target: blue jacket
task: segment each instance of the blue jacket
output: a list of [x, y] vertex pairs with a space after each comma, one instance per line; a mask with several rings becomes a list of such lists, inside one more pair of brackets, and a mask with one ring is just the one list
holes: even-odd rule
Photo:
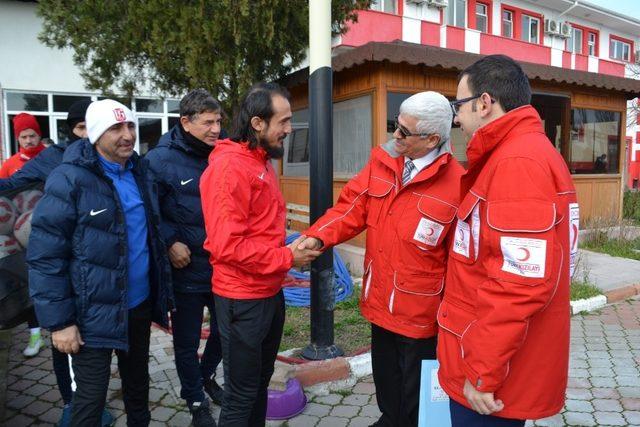
[[187, 293], [204, 292], [211, 292], [212, 269], [209, 260], [209, 254], [203, 247], [206, 236], [202, 211], [199, 186], [200, 177], [208, 165], [208, 155], [212, 149], [204, 149], [205, 144], [199, 141], [200, 149], [185, 137], [179, 124], [162, 136], [157, 146], [146, 155], [154, 180], [157, 184], [161, 210], [161, 228], [164, 240], [168, 247], [178, 241], [188, 246], [191, 252], [191, 263], [182, 269], [172, 268], [174, 291]]
[[44, 150], [37, 156], [25, 164], [20, 170], [16, 172], [8, 178], [0, 179], [0, 194], [5, 194], [10, 192], [23, 190], [28, 186], [36, 184], [43, 184], [46, 180], [51, 171], [61, 164], [66, 146], [66, 144], [59, 144], [50, 146]]
[[[77, 325], [86, 346], [92, 348], [110, 348], [128, 350], [127, 268], [128, 256], [126, 225], [120, 201], [113, 183], [104, 173], [94, 147], [85, 139], [71, 145], [65, 152], [62, 164], [52, 172], [46, 182], [44, 195], [34, 211], [31, 233], [27, 253], [30, 292], [39, 322], [45, 329], [58, 330], [73, 324]], [[132, 171], [144, 202], [148, 229], [149, 259], [149, 278], [154, 321], [167, 326], [167, 311], [173, 307], [169, 264], [159, 230], [159, 211], [155, 185], [147, 177], [147, 162], [134, 154], [131, 158], [133, 165]]]

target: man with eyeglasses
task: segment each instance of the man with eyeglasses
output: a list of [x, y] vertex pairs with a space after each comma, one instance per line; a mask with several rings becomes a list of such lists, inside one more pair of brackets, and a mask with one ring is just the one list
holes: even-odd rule
[[459, 181], [463, 169], [451, 155], [449, 143], [452, 115], [448, 100], [437, 92], [422, 92], [410, 97], [401, 104], [393, 139], [372, 151], [370, 161], [344, 188], [336, 205], [305, 232], [307, 239], [299, 245], [300, 249], [326, 249], [350, 239], [367, 229], [367, 236], [361, 304], [362, 313], [372, 324], [372, 362], [377, 401], [382, 415], [374, 426], [417, 426], [421, 363], [422, 359], [435, 359], [437, 338], [436, 311], [441, 299], [451, 227], [457, 209]]
[[439, 381], [450, 398], [451, 419], [453, 427], [494, 426], [524, 426], [526, 419], [539, 419], [556, 414], [563, 407], [567, 378], [569, 347], [569, 284], [577, 253], [579, 210], [574, 187], [565, 162], [544, 133], [544, 127], [536, 110], [530, 104], [531, 92], [527, 76], [515, 61], [503, 55], [490, 55], [463, 70], [459, 80], [456, 101], [451, 103], [455, 118], [468, 142], [467, 150], [468, 170], [462, 178], [460, 192], [461, 200], [454, 226], [453, 241], [448, 262], [444, 297], [438, 313], [440, 332], [438, 337]]

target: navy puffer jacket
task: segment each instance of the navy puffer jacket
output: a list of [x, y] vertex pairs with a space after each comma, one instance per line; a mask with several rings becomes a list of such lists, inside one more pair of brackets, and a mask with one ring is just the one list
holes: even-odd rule
[[209, 260], [209, 254], [203, 247], [206, 236], [202, 211], [199, 185], [200, 177], [208, 165], [208, 158], [211, 148], [207, 149], [204, 143], [200, 141], [187, 140], [179, 124], [162, 136], [157, 146], [149, 152], [146, 156], [158, 187], [161, 212], [161, 227], [167, 247], [178, 241], [188, 246], [191, 253], [191, 263], [182, 269], [172, 268], [174, 291], [186, 293], [211, 292], [212, 269]]
[[[110, 348], [128, 350], [127, 267], [128, 263], [126, 225], [117, 190], [102, 169], [95, 148], [85, 139], [73, 144], [65, 151], [62, 164], [52, 172], [46, 182], [44, 195], [33, 212], [32, 227], [27, 253], [30, 292], [40, 325], [55, 331], [73, 324], [77, 325], [86, 346], [92, 348]], [[167, 312], [173, 307], [169, 263], [159, 231], [159, 212], [155, 184], [147, 178], [147, 164], [134, 153], [132, 171], [143, 199], [147, 218], [150, 258], [149, 273], [153, 320], [163, 326], [167, 325]], [[105, 209], [104, 213], [94, 214]]]
[[45, 149], [37, 156], [28, 162], [19, 170], [9, 177], [4, 179], [0, 179], [0, 192], [2, 194], [13, 191], [20, 191], [31, 185], [38, 183], [44, 183], [51, 171], [61, 164], [64, 152], [66, 148], [66, 142], [61, 144], [53, 145]]

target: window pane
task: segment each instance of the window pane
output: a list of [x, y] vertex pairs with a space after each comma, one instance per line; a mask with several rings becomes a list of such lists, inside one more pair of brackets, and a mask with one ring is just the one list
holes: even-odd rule
[[459, 27], [464, 28], [466, 27], [466, 0], [457, 0], [455, 1], [456, 5], [456, 12], [455, 25]]
[[574, 29], [575, 33], [574, 44], [574, 52], [580, 54], [582, 54], [582, 41], [583, 43], [582, 34], [582, 30], [578, 29]]
[[149, 118], [140, 118], [138, 121], [138, 130], [139, 134], [138, 137], [140, 145], [140, 155], [143, 155], [156, 146], [160, 137], [162, 132], [161, 119]]
[[177, 100], [167, 100], [167, 109], [168, 113], [179, 113], [179, 101]]
[[53, 95], [53, 105], [54, 111], [59, 112], [68, 112], [71, 105], [78, 101], [82, 101], [91, 100], [91, 98], [87, 96], [79, 96], [57, 95]]
[[539, 21], [536, 19], [531, 18], [531, 24], [530, 29], [531, 27], [530, 36], [530, 40], [528, 40], [532, 43], [538, 43], [538, 36], [539, 32], [538, 29], [538, 25]]
[[372, 146], [372, 100], [370, 94], [355, 99], [334, 103], [333, 110], [333, 152], [334, 174], [338, 176], [350, 176], [358, 172], [367, 162]]
[[387, 140], [393, 139], [393, 134], [395, 131], [395, 119], [399, 114], [399, 110], [401, 103], [412, 95], [412, 93], [401, 93], [387, 92], [387, 99]]
[[97, 98], [99, 99], [97, 100], [111, 99], [121, 103], [129, 108], [131, 108], [131, 99], [129, 98], [115, 97], [111, 97], [101, 96]]
[[384, 11], [390, 13], [396, 13], [396, 0], [384, 0]]
[[623, 51], [622, 58], [627, 61], [630, 59], [630, 47], [628, 44], [624, 43], [622, 44], [623, 48]]
[[612, 58], [617, 58], [616, 51], [615, 52], [616, 46], [615, 40], [611, 40], [610, 43], [610, 55], [608, 55]]
[[476, 17], [477, 30], [483, 32], [487, 32], [487, 17], [485, 16], [480, 16], [480, 15]]
[[618, 163], [620, 140], [620, 113], [616, 112], [584, 109], [572, 109], [571, 120], [571, 145], [569, 166], [572, 173], [618, 173], [619, 169]]
[[530, 17], [526, 15], [522, 15], [522, 20], [521, 39], [524, 41], [529, 41], [529, 37], [530, 31], [529, 29], [530, 25]]
[[300, 129], [296, 129], [291, 133], [288, 154], [288, 163], [304, 163], [309, 161], [309, 151], [308, 128], [302, 128]]
[[144, 112], [163, 113], [163, 101], [159, 100], [151, 99], [136, 99], [136, 112]]
[[43, 94], [17, 93], [13, 92], [6, 92], [7, 102], [7, 109], [10, 111], [48, 111], [48, 99], [47, 95]]

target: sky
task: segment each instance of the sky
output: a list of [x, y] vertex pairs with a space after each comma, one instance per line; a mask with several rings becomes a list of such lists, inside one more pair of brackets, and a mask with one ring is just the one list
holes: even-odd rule
[[634, 18], [640, 20], [640, 1], [636, 0], [587, 0], [587, 2]]

